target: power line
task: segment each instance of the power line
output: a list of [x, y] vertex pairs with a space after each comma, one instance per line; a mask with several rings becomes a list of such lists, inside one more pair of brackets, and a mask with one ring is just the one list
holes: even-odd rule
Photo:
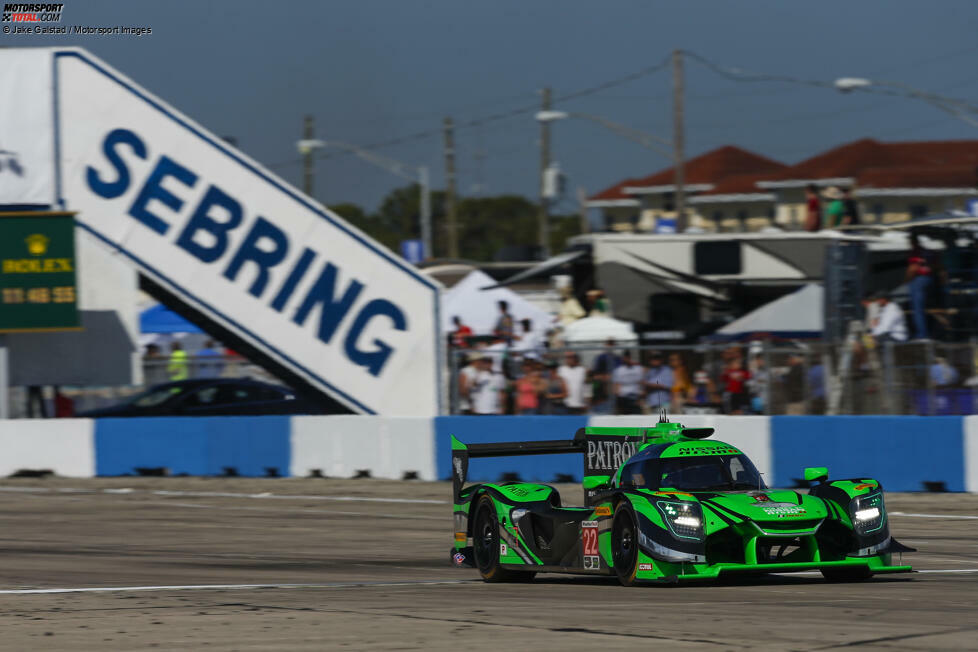
[[758, 82], [784, 82], [812, 86], [812, 87], [836, 89], [834, 83], [818, 80], [808, 80], [792, 76], [753, 72], [736, 67], [722, 65], [692, 51], [683, 51], [686, 56], [724, 77], [735, 81]]
[[[666, 56], [660, 63], [577, 91], [556, 96], [553, 101], [568, 101], [595, 94], [608, 89], [623, 85], [660, 71], [670, 64], [672, 56]], [[535, 112], [539, 110], [538, 104], [528, 104], [523, 106], [458, 123], [455, 128], [467, 128], [480, 126], [493, 122], [508, 119]], [[387, 140], [360, 146], [360, 149], [370, 150], [396, 146], [404, 143], [436, 137], [442, 134], [442, 129], [430, 129]], [[267, 165], [273, 170], [301, 164], [302, 158], [295, 158]], [[325, 159], [344, 155], [348, 153], [320, 153], [317, 158]]]

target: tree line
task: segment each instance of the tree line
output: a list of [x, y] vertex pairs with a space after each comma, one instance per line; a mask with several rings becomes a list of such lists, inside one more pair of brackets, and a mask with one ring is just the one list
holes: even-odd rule
[[[536, 245], [538, 238], [538, 205], [519, 195], [499, 195], [490, 197], [476, 197], [457, 199], [457, 227], [460, 258], [476, 261], [492, 261], [502, 247], [512, 245]], [[403, 240], [420, 239], [420, 188], [417, 183], [392, 190], [385, 198], [376, 212], [368, 213], [357, 204], [345, 203], [328, 206], [331, 210], [397, 253]], [[446, 257], [448, 250], [444, 191], [433, 191], [431, 195], [433, 258]], [[550, 251], [557, 252], [563, 250], [567, 239], [581, 232], [578, 214], [550, 216]]]

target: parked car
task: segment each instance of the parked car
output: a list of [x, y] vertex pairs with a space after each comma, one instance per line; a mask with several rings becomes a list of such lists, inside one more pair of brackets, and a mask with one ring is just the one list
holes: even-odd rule
[[79, 413], [78, 417], [186, 416], [249, 415], [310, 414], [322, 413], [321, 409], [298, 396], [289, 388], [246, 379], [227, 379], [216, 378], [178, 381], [156, 385], [120, 404]]

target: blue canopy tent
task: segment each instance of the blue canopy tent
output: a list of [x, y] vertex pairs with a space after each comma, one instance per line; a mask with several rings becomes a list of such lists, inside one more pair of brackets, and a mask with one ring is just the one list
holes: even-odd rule
[[142, 333], [170, 334], [177, 333], [204, 333], [201, 329], [160, 303], [140, 312], [140, 329]]

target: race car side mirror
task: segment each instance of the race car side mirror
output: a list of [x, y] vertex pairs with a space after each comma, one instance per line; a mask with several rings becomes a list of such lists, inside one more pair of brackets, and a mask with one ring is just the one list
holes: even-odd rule
[[825, 467], [809, 467], [804, 469], [804, 480], [811, 482], [824, 482], [828, 480], [828, 469]]

